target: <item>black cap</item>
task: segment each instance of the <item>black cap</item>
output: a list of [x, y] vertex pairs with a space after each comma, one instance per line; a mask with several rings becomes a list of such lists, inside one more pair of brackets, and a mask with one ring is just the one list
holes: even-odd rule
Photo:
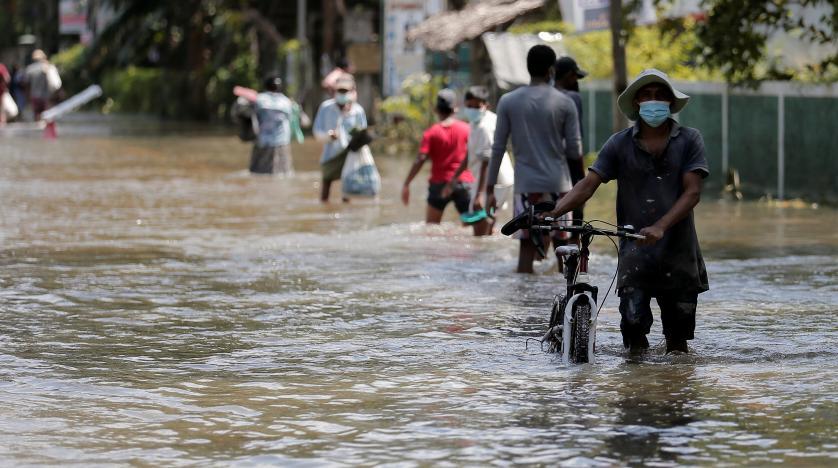
[[437, 109], [447, 112], [453, 112], [456, 105], [457, 98], [456, 94], [453, 90], [445, 88], [445, 89], [440, 90], [437, 96], [437, 101], [436, 105]]
[[487, 87], [483, 86], [470, 86], [465, 95], [465, 100], [473, 99], [477, 99], [488, 103], [489, 97], [489, 91]]
[[583, 78], [589, 74], [585, 70], [580, 69], [576, 62], [572, 57], [568, 56], [563, 56], [556, 61], [555, 66], [556, 75], [557, 79], [565, 75], [569, 72], [573, 71], [578, 78]]
[[271, 91], [277, 91], [281, 89], [282, 85], [282, 80], [279, 76], [275, 75], [268, 75], [264, 80], [264, 89]]

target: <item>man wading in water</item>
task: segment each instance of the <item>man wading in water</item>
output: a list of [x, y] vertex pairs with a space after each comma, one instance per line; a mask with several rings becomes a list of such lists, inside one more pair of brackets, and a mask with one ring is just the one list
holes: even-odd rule
[[[497, 205], [494, 189], [508, 141], [511, 138], [514, 158], [514, 216], [526, 211], [539, 202], [554, 202], [569, 192], [572, 186], [567, 161], [581, 159], [581, 142], [576, 109], [572, 100], [554, 88], [550, 83], [554, 75], [555, 51], [546, 45], [535, 45], [528, 51], [527, 66], [531, 81], [528, 86], [523, 86], [502, 96], [497, 107], [497, 119], [486, 187], [487, 197], [486, 210], [490, 211]], [[532, 273], [537, 250], [527, 230], [522, 230], [519, 248], [519, 259], [517, 271], [521, 273]], [[570, 237], [565, 233], [554, 231], [553, 236], [553, 245], [561, 245]]]
[[618, 224], [642, 227], [640, 234], [647, 236], [644, 241], [621, 240], [617, 288], [620, 298], [621, 330], [625, 347], [635, 354], [650, 347], [647, 338], [653, 319], [649, 301], [654, 297], [659, 305], [667, 352], [688, 352], [687, 341], [694, 338], [697, 295], [709, 289], [706, 271], [696, 235], [692, 210], [699, 202], [703, 179], [709, 175], [702, 136], [697, 129], [680, 126], [670, 115], [682, 110], [689, 100], [688, 96], [674, 89], [666, 74], [656, 69], [648, 69], [641, 73], [618, 98], [619, 109], [636, 124], [611, 136], [600, 151], [597, 159], [584, 179], [559, 201], [555, 209], [543, 216], [558, 217], [580, 206], [594, 194], [600, 184], [616, 179], [618, 186], [616, 211]]

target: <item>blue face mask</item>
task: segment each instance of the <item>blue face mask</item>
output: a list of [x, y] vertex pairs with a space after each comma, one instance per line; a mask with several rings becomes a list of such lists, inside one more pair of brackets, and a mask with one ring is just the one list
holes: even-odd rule
[[639, 103], [639, 114], [645, 123], [652, 127], [658, 127], [670, 117], [670, 103], [665, 101], [647, 101]]
[[486, 110], [479, 108], [475, 108], [465, 107], [464, 110], [464, 114], [467, 120], [471, 123], [475, 123], [479, 122], [482, 118]]
[[348, 103], [350, 100], [349, 94], [347, 93], [336, 93], [335, 96], [335, 102], [340, 105], [344, 105]]

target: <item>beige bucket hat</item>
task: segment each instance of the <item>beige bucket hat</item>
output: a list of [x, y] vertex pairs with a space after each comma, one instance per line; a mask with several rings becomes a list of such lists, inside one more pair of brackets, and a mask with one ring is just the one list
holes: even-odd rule
[[667, 74], [659, 70], [652, 68], [642, 71], [618, 98], [617, 103], [619, 108], [624, 115], [631, 120], [635, 121], [639, 119], [638, 111], [634, 105], [635, 94], [643, 87], [652, 83], [659, 83], [669, 88], [673, 93], [675, 100], [670, 104], [671, 113], [675, 114], [679, 112], [685, 107], [688, 102], [690, 97], [674, 88]]

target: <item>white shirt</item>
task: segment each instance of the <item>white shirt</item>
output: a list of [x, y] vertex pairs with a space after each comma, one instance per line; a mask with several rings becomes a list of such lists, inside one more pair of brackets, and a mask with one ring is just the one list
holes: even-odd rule
[[[497, 119], [496, 114], [487, 110], [478, 122], [469, 124], [471, 127], [467, 145], [468, 153], [468, 165], [475, 178], [479, 178], [481, 166], [484, 161], [488, 162], [491, 158], [491, 152]], [[508, 153], [504, 153], [500, 168], [498, 175], [496, 186], [512, 186], [514, 182], [514, 171]]]

